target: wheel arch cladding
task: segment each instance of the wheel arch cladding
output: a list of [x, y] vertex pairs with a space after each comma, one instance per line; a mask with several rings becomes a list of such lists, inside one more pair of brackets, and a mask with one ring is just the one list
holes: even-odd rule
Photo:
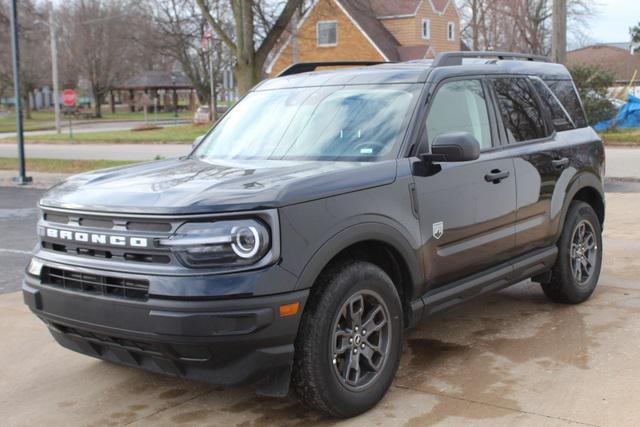
[[603, 227], [605, 218], [605, 211], [604, 198], [594, 187], [586, 186], [579, 189], [574, 195], [571, 201], [577, 200], [582, 201], [588, 204], [592, 207], [596, 214], [600, 223], [600, 226]]
[[[352, 226], [351, 229], [358, 228], [359, 230], [346, 230], [330, 239], [317, 251], [300, 276], [296, 288], [300, 289], [314, 286], [322, 273], [338, 263], [350, 260], [357, 260], [369, 262], [379, 267], [387, 273], [396, 287], [401, 299], [406, 323], [407, 319], [410, 301], [418, 295], [423, 273], [416, 253], [403, 238], [395, 236], [391, 237], [383, 224]], [[364, 227], [374, 229], [364, 232]]]

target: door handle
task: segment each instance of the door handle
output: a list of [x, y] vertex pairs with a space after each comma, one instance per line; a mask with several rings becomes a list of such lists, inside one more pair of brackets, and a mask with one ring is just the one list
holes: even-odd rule
[[566, 167], [569, 163], [569, 159], [566, 157], [562, 157], [564, 158], [555, 159], [551, 162], [553, 167], [557, 169], [562, 169]]
[[496, 184], [500, 183], [505, 178], [509, 177], [510, 173], [509, 171], [502, 171], [498, 169], [494, 169], [489, 173], [485, 175], [485, 180], [488, 182], [492, 182]]

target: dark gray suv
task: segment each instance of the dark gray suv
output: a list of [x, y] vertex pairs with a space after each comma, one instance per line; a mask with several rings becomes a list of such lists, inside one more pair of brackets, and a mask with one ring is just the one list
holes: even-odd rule
[[587, 125], [581, 103], [566, 67], [539, 57], [507, 53], [442, 53], [432, 60], [313, 72], [319, 64], [298, 64], [257, 86], [216, 124], [186, 157], [76, 175], [50, 190], [40, 202], [39, 242], [23, 283], [25, 303], [44, 321], [58, 343], [81, 353], [130, 366], [223, 385], [253, 382], [261, 394], [283, 397], [292, 387], [307, 404], [328, 414], [347, 418], [373, 407], [388, 390], [400, 361], [403, 329], [437, 311], [529, 278], [541, 283], [544, 292], [553, 302], [580, 303], [591, 295], [599, 278], [602, 256], [604, 148], [597, 134]]

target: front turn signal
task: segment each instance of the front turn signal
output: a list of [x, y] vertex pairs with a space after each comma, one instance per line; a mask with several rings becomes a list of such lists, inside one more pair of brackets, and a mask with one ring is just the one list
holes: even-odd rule
[[279, 306], [279, 313], [280, 317], [284, 317], [291, 316], [297, 314], [300, 306], [300, 302], [297, 302], [293, 303], [287, 304]]

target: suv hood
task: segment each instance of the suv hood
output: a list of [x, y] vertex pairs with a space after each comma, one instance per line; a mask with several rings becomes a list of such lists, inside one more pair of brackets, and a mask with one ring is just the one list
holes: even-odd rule
[[279, 207], [338, 194], [391, 183], [396, 177], [396, 160], [371, 163], [314, 161], [294, 161], [268, 160], [235, 162], [221, 161], [210, 162], [197, 159], [184, 158], [179, 159], [145, 163], [130, 166], [107, 169], [73, 176], [49, 190], [40, 203], [44, 207], [127, 213], [153, 213], [162, 214], [207, 213]]

